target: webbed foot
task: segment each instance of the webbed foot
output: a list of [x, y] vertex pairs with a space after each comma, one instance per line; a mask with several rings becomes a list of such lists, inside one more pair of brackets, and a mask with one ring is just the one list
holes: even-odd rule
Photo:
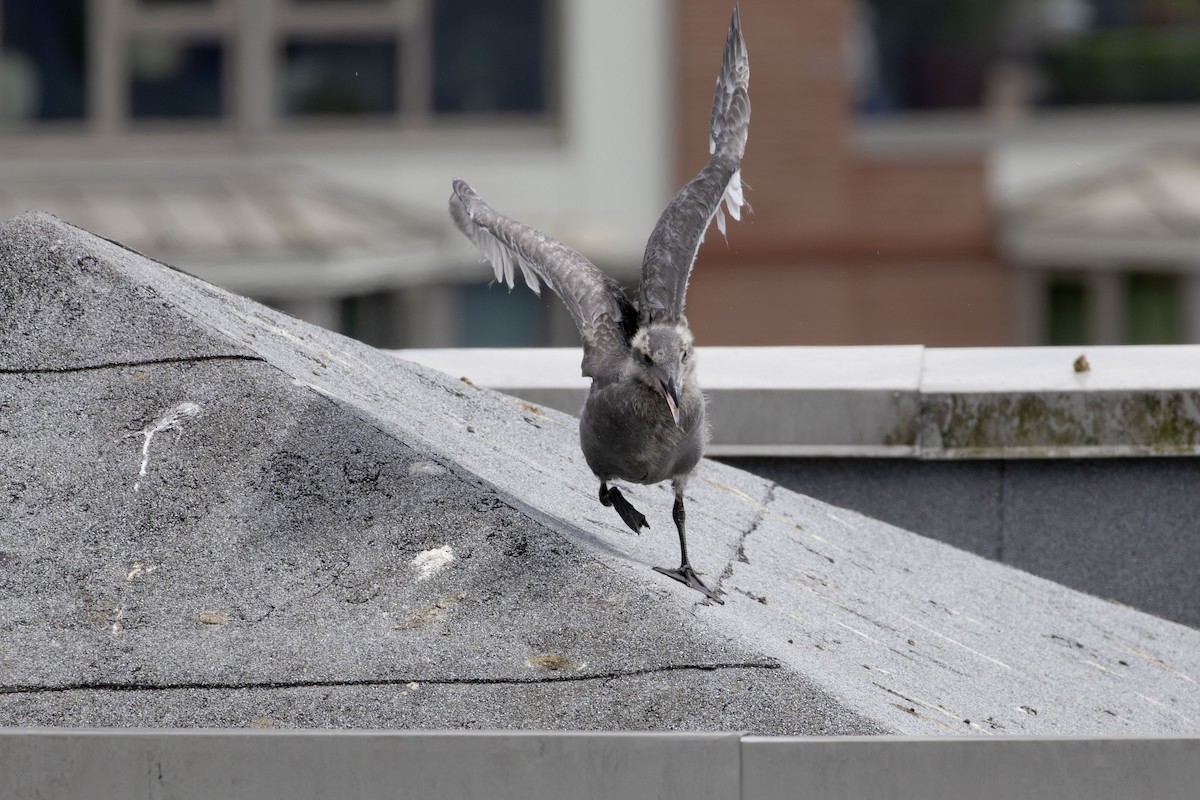
[[701, 593], [719, 604], [725, 604], [717, 593], [707, 587], [701, 580], [689, 564], [685, 564], [676, 569], [669, 569], [661, 567], [653, 567], [655, 571], [680, 582]]
[[600, 501], [604, 506], [613, 506], [625, 523], [633, 532], [640, 534], [640, 529], [650, 527], [646, 517], [642, 514], [627, 501], [617, 487], [608, 487], [602, 483], [599, 496]]

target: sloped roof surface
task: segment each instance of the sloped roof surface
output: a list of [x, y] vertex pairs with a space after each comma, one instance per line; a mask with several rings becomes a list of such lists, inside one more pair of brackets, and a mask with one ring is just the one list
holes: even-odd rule
[[736, 729], [767, 733], [1161, 733], [1200, 731], [1200, 632], [1102, 601], [785, 490], [738, 470], [705, 461], [687, 490], [693, 564], [726, 594], [719, 607], [649, 569], [678, 559], [667, 487], [632, 487], [628, 496], [650, 518], [651, 530], [635, 537], [596, 498], [596, 484], [579, 455], [575, 420], [407, 362], [271, 311], [45, 215], [27, 215], [0, 225], [0, 469], [6, 494], [0, 520], [0, 724], [700, 729]]

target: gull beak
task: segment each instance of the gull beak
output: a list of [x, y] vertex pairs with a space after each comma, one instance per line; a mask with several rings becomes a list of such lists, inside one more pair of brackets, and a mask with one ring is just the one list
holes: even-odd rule
[[676, 382], [673, 378], [669, 378], [665, 383], [659, 378], [658, 385], [659, 391], [667, 402], [676, 427], [681, 427], [681, 414], [679, 406], [679, 399], [678, 386]]

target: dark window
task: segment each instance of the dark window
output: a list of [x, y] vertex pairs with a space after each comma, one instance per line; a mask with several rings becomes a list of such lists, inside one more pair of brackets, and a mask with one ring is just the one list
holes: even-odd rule
[[1177, 275], [1146, 273], [1133, 273], [1126, 278], [1126, 320], [1127, 340], [1128, 344], [1174, 344], [1183, 342], [1183, 327], [1181, 281]]
[[343, 298], [340, 302], [339, 332], [376, 347], [397, 347], [396, 325], [397, 321], [395, 292], [380, 291], [367, 294]]
[[134, 39], [129, 47], [130, 83], [130, 108], [133, 119], [208, 118], [219, 117], [223, 112], [222, 86], [223, 46], [214, 42], [193, 42], [165, 36], [146, 36]]
[[285, 66], [282, 87], [284, 112], [292, 116], [328, 115], [333, 116], [351, 116], [395, 113], [397, 106], [397, 46], [393, 39], [385, 41], [291, 41], [285, 46], [284, 55]]
[[978, 106], [982, 99], [989, 58], [995, 55], [995, 37], [1003, 0], [867, 0], [860, 3], [862, 35], [855, 40], [861, 106], [870, 113], [895, 109], [923, 109]]
[[[1195, 103], [1200, 97], [1200, 3], [1161, 0], [933, 0], [859, 0], [862, 35], [855, 39], [860, 108], [872, 114], [896, 109], [977, 108], [985, 101], [988, 87], [1023, 86], [1033, 104], [1043, 106], [1163, 103]], [[1014, 84], [1013, 64], [1020, 64], [1022, 78]]]
[[216, 0], [138, 0], [138, 4], [147, 7], [160, 7], [181, 6], [185, 7], [206, 6], [213, 6]]
[[548, 342], [548, 329], [546, 301], [519, 284], [511, 293], [506, 286], [499, 284], [471, 284], [459, 286], [456, 345], [467, 347], [522, 347], [545, 346]]
[[441, 114], [466, 113], [537, 113], [547, 110], [545, 67], [547, 40], [547, 15], [544, 0], [511, 0], [501, 3], [494, 0], [437, 0], [433, 5], [433, 95], [434, 111]]
[[9, 0], [0, 4], [0, 27], [3, 37], [0, 53], [0, 120], [47, 120], [82, 119], [86, 112], [86, 0]]
[[1047, 337], [1049, 345], [1079, 345], [1089, 343], [1090, 338], [1088, 332], [1090, 311], [1089, 304], [1089, 296], [1086, 283], [1082, 278], [1055, 278], [1050, 280], [1047, 286]]

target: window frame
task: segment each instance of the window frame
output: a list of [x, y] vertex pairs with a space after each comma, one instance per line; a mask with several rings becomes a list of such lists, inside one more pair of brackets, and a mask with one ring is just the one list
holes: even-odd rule
[[[241, 138], [264, 136], [306, 137], [335, 129], [339, 135], [369, 135], [381, 131], [466, 132], [484, 122], [489, 126], [550, 131], [561, 129], [561, 101], [558, 80], [560, 49], [558, 43], [562, 17], [559, 1], [544, 0], [545, 111], [532, 114], [434, 114], [433, 105], [432, 0], [381, 0], [369, 3], [298, 3], [293, 0], [211, 0], [211, 5], [147, 6], [139, 0], [89, 0], [86, 22], [87, 61], [83, 120], [14, 122], [0, 129], [0, 142], [26, 142], [34, 146], [48, 135], [74, 139], [85, 136], [115, 141], [164, 134], [169, 138], [194, 141], [196, 137]], [[283, 105], [284, 49], [288, 40], [318, 38], [343, 36], [392, 41], [397, 46], [395, 112], [361, 115], [287, 115]], [[216, 41], [222, 46], [222, 113], [213, 119], [133, 119], [131, 105], [130, 42], [139, 35], [177, 36], [186, 41]]]

